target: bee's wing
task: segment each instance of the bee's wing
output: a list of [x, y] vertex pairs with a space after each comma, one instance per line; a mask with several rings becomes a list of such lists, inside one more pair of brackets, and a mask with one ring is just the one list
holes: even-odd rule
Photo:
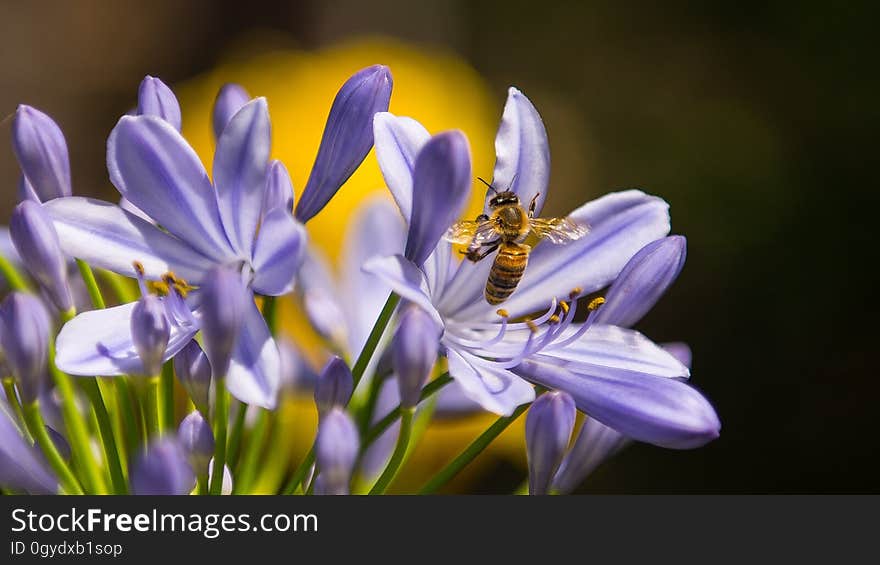
[[574, 241], [581, 238], [589, 232], [589, 227], [585, 224], [579, 223], [569, 218], [535, 218], [531, 219], [531, 231], [539, 238], [544, 239], [555, 244], [560, 244]]
[[497, 238], [498, 234], [491, 222], [486, 220], [476, 221], [467, 220], [458, 222], [450, 227], [444, 235], [444, 239], [452, 243], [461, 245], [468, 244], [472, 247], [479, 247]]

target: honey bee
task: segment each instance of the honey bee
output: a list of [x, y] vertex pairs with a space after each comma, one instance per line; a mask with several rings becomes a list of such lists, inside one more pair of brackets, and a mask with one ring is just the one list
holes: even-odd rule
[[588, 233], [589, 227], [567, 218], [534, 218], [538, 193], [533, 197], [527, 211], [521, 204], [518, 195], [509, 189], [500, 192], [484, 180], [479, 179], [495, 193], [489, 202], [490, 215], [482, 214], [472, 221], [460, 221], [449, 228], [444, 237], [449, 242], [469, 246], [462, 253], [472, 262], [480, 261], [497, 249], [498, 253], [493, 262], [485, 288], [484, 296], [489, 304], [497, 305], [507, 300], [515, 290], [524, 273], [532, 247], [524, 242], [531, 236], [557, 244], [575, 241]]

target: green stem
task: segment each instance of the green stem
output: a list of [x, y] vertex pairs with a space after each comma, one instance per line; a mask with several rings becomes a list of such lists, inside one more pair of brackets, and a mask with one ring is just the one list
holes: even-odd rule
[[117, 299], [121, 303], [127, 303], [135, 301], [138, 297], [129, 284], [130, 280], [122, 276], [107, 270], [99, 269], [98, 274], [101, 278], [112, 290]]
[[144, 410], [148, 425], [149, 433], [149, 437], [158, 437], [164, 433], [164, 423], [161, 416], [162, 412], [162, 403], [160, 391], [160, 377], [155, 376], [146, 378], [146, 398]]
[[382, 310], [373, 327], [363, 348], [358, 357], [352, 370], [354, 390], [356, 389], [376, 349], [400, 299], [398, 295], [392, 293], [389, 296]]
[[251, 491], [257, 466], [268, 428], [269, 420], [269, 412], [264, 409], [260, 409], [250, 435], [236, 476], [235, 487], [236, 493], [246, 494]]
[[229, 412], [229, 398], [225, 386], [225, 377], [216, 378], [215, 403], [214, 428], [215, 444], [215, 451], [213, 467], [213, 471], [210, 482], [210, 495], [220, 495], [222, 491], [222, 487], [227, 443], [227, 431]]
[[304, 479], [315, 460], [315, 450], [313, 445], [293, 474], [291, 478], [285, 486], [282, 493], [288, 495], [293, 494]]
[[9, 403], [12, 407], [17, 419], [21, 425], [24, 436], [29, 443], [33, 443], [34, 441], [28, 430], [21, 404], [15, 388], [14, 381], [12, 378], [7, 377], [2, 379], [3, 388], [7, 399]]
[[522, 404], [509, 416], [500, 417], [451, 462], [440, 471], [421, 488], [418, 494], [433, 494], [442, 487], [472, 461], [495, 439], [528, 408], [529, 404]]
[[47, 432], [46, 426], [41, 414], [38, 401], [33, 401], [22, 408], [30, 432], [45, 455], [48, 462], [57, 475], [65, 491], [70, 494], [83, 494], [83, 490], [70, 468], [61, 456]]
[[411, 407], [401, 410], [401, 425], [396, 445], [388, 464], [379, 478], [369, 493], [371, 495], [383, 494], [394, 479], [407, 451], [409, 443], [415, 409]]
[[229, 436], [227, 448], [227, 466], [231, 469], [236, 469], [240, 453], [241, 442], [245, 428], [248, 405], [243, 403], [238, 402], [236, 414]]
[[375, 374], [370, 381], [366, 398], [359, 410], [356, 410], [356, 418], [360, 435], [363, 436], [368, 429], [372, 420], [378, 396], [384, 382], [390, 373], [384, 374]]
[[174, 371], [172, 362], [169, 360], [163, 366], [160, 381], [160, 392], [159, 396], [160, 402], [160, 419], [164, 430], [173, 430], [175, 425], [174, 408]]
[[104, 309], [106, 305], [96, 280], [93, 272], [91, 268], [87, 263], [80, 259], [76, 259], [76, 262], [86, 287], [91, 300], [94, 306], [99, 309]]
[[132, 454], [136, 450], [138, 442], [138, 426], [132, 405], [132, 395], [126, 375], [113, 378], [113, 382], [116, 388], [117, 398], [116, 406], [119, 410], [122, 422], [122, 427], [124, 431], [126, 454]]
[[277, 327], [277, 299], [273, 296], [265, 296], [263, 299], [263, 304], [262, 313], [270, 332], [270, 334], [275, 335]]
[[12, 290], [21, 291], [29, 291], [29, 286], [23, 276], [19, 272], [17, 268], [4, 256], [0, 254], [0, 273], [7, 281]]
[[114, 434], [113, 428], [105, 402], [96, 379], [92, 377], [84, 377], [80, 381], [94, 409], [106, 458], [108, 463], [112, 485], [115, 494], [125, 494], [127, 487]]
[[90, 439], [85, 420], [78, 408], [73, 382], [70, 376], [59, 370], [54, 364], [54, 343], [50, 343], [49, 365], [48, 366], [61, 397], [61, 406], [75, 461], [80, 469], [85, 473], [89, 493], [106, 494], [106, 486], [92, 452]]
[[[361, 454], [386, 431], [397, 419], [401, 417], [401, 409], [398, 405], [364, 434], [361, 449]], [[419, 403], [429, 398], [453, 380], [449, 373], [445, 373], [426, 385], [423, 389], [419, 399]]]

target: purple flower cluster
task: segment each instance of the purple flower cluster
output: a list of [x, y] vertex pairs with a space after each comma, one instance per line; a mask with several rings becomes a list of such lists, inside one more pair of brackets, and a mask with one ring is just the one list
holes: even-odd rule
[[[6, 368], [0, 420], [0, 486], [26, 492], [101, 491], [101, 478], [72, 476], [71, 469], [90, 469], [81, 449], [63, 455], [47, 441], [38, 400], [55, 384], [65, 395], [67, 437], [79, 448], [79, 395], [64, 374], [86, 377], [84, 389], [100, 421], [107, 390], [87, 387], [93, 376], [118, 376], [121, 385], [117, 408], [134, 401], [154, 429], [133, 420], [121, 424], [150, 437], [131, 460], [129, 491], [139, 494], [180, 494], [248, 488], [259, 452], [237, 444], [243, 436], [257, 443], [284, 393], [309, 390], [321, 416], [313, 448], [282, 491], [341, 495], [358, 490], [384, 491], [405, 459], [415, 420], [456, 417], [480, 411], [516, 416], [531, 402], [525, 427], [530, 493], [570, 492], [606, 458], [633, 440], [676, 449], [696, 448], [719, 436], [720, 423], [710, 403], [689, 382], [690, 351], [681, 344], [659, 345], [632, 329], [670, 287], [685, 264], [686, 238], [670, 234], [669, 205], [637, 189], [610, 194], [574, 209], [567, 218], [590, 227], [589, 235], [561, 245], [536, 244], [518, 288], [499, 310], [482, 297], [493, 258], [469, 262], [443, 235], [461, 216], [474, 181], [468, 140], [460, 130], [431, 134], [414, 119], [387, 113], [393, 83], [388, 68], [379, 65], [360, 70], [345, 82], [334, 100], [308, 182], [297, 200], [286, 166], [272, 159], [269, 103], [231, 83], [220, 89], [212, 111], [216, 147], [210, 176], [181, 132], [181, 108], [171, 88], [148, 75], [139, 86], [137, 110], [119, 119], [107, 141], [107, 170], [120, 198], [118, 204], [73, 195], [66, 139], [51, 117], [22, 105], [13, 122], [13, 147], [21, 169], [19, 203], [8, 230], [15, 248], [4, 247], [4, 276], [15, 290], [0, 304], [0, 343]], [[546, 131], [537, 110], [521, 92], [511, 87], [495, 142], [496, 160], [492, 186], [508, 188], [538, 216], [549, 193], [550, 155]], [[374, 147], [391, 198], [369, 198], [347, 230], [338, 278], [318, 251], [308, 246], [306, 223], [322, 210]], [[274, 335], [274, 299], [293, 292], [332, 355], [316, 376], [294, 346]], [[91, 267], [139, 282], [140, 297], [119, 295], [121, 304], [105, 309]], [[176, 425], [173, 377], [197, 409]], [[93, 462], [96, 473], [111, 472], [119, 450], [102, 431], [106, 460]], [[587, 415], [573, 441], [577, 410]], [[96, 308], [83, 308], [83, 283]], [[229, 391], [239, 415], [229, 420]], [[32, 281], [19, 277], [15, 265], [25, 268]], [[486, 191], [486, 213], [495, 191]]]

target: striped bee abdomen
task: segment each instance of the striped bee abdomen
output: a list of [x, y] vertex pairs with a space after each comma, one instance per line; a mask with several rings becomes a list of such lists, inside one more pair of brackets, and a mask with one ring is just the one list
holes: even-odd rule
[[515, 290], [525, 270], [528, 260], [530, 249], [527, 245], [512, 243], [503, 243], [500, 247], [489, 274], [485, 289], [485, 298], [489, 304], [496, 305], [505, 301]]

